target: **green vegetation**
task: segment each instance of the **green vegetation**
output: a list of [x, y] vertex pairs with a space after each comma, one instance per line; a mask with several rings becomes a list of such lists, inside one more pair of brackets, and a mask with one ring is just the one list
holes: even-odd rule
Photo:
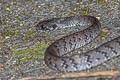
[[102, 4], [106, 4], [107, 2], [107, 0], [97, 0], [97, 4], [102, 5]]
[[4, 38], [8, 36], [11, 37], [16, 35], [17, 33], [17, 32], [10, 30], [8, 30], [2, 33], [1, 34], [2, 37]]
[[103, 37], [107, 37], [109, 33], [109, 31], [108, 30], [104, 31], [104, 28], [100, 33], [98, 37], [98, 39], [102, 39]]
[[11, 50], [13, 54], [17, 54], [21, 56], [18, 57], [19, 62], [23, 62], [27, 60], [30, 60], [34, 61], [38, 59], [39, 61], [39, 59], [43, 59], [45, 50], [48, 45], [43, 43], [44, 44], [35, 45], [35, 46], [30, 48], [28, 47], [29, 48], [19, 49], [18, 51], [17, 46], [12, 47]]
[[79, 10], [81, 10], [83, 15], [88, 15], [88, 14], [90, 11], [88, 7], [84, 7]]

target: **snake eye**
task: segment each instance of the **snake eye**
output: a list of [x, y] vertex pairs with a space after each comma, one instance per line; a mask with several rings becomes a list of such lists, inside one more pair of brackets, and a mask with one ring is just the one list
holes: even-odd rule
[[51, 30], [55, 30], [57, 26], [56, 24], [52, 24], [47, 22], [41, 22], [36, 25], [36, 30], [44, 30], [42, 31]]
[[46, 25], [42, 24], [40, 25], [41, 29], [42, 30], [49, 30], [49, 27]]
[[38, 23], [35, 27], [36, 27], [36, 30], [43, 30], [44, 29], [43, 25], [44, 27], [43, 23], [42, 25]]
[[56, 24], [45, 25], [43, 24], [39, 27], [41, 27], [41, 30], [55, 30], [57, 26]]
[[43, 24], [37, 24], [36, 26], [36, 30], [49, 30], [46, 28], [48, 27]]
[[43, 24], [40, 26], [43, 31], [44, 29], [44, 25]]
[[56, 29], [57, 25], [55, 23], [54, 25], [52, 25], [54, 31]]

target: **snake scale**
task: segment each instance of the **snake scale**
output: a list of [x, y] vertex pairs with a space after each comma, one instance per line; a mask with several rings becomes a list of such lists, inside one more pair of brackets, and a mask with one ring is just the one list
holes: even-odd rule
[[54, 42], [46, 49], [44, 58], [45, 62], [49, 68], [50, 68], [57, 71], [66, 72], [70, 72], [79, 71], [91, 68], [92, 67], [96, 66], [112, 58], [120, 55], [120, 36], [94, 49], [82, 54], [73, 54], [70, 56], [64, 56], [65, 54], [83, 46], [87, 44], [97, 37], [100, 32], [101, 28], [99, 27], [101, 27], [100, 23], [97, 18], [93, 17], [94, 16], [85, 15], [81, 15], [79, 16], [74, 16], [58, 18], [54, 18], [46, 20], [41, 21], [35, 26], [36, 28], [36, 30], [43, 30], [43, 31], [59, 29], [59, 28], [63, 28], [77, 26], [88, 26], [84, 30], [76, 32], [72, 34], [66, 36], [59, 39]]

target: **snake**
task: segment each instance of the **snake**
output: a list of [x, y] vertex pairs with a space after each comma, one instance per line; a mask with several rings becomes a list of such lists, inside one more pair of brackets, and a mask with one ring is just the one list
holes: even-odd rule
[[64, 28], [66, 28], [78, 26], [87, 26], [87, 28], [83, 29], [83, 30], [72, 33], [57, 40], [50, 44], [47, 48], [44, 55], [44, 60], [46, 65], [51, 69], [56, 71], [65, 72], [75, 72], [84, 70], [89, 69], [98, 65], [106, 61], [107, 61], [112, 58], [116, 57], [120, 55], [120, 36], [119, 36], [116, 38], [103, 44], [98, 47], [83, 53], [84, 54], [72, 54], [69, 56], [64, 56], [67, 54], [72, 51], [84, 46], [92, 41], [98, 36], [101, 31], [101, 24], [97, 18], [93, 16], [87, 15], [80, 15], [78, 16], [71, 16], [67, 17], [53, 18], [41, 21], [35, 26], [36, 28], [36, 30], [49, 31]]

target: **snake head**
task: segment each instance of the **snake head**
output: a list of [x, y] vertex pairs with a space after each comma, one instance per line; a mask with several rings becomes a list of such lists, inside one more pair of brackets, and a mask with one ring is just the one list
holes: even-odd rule
[[35, 27], [36, 27], [36, 30], [40, 30], [45, 31], [55, 30], [57, 27], [57, 25], [51, 20], [44, 20], [46, 21], [42, 21], [38, 23]]

